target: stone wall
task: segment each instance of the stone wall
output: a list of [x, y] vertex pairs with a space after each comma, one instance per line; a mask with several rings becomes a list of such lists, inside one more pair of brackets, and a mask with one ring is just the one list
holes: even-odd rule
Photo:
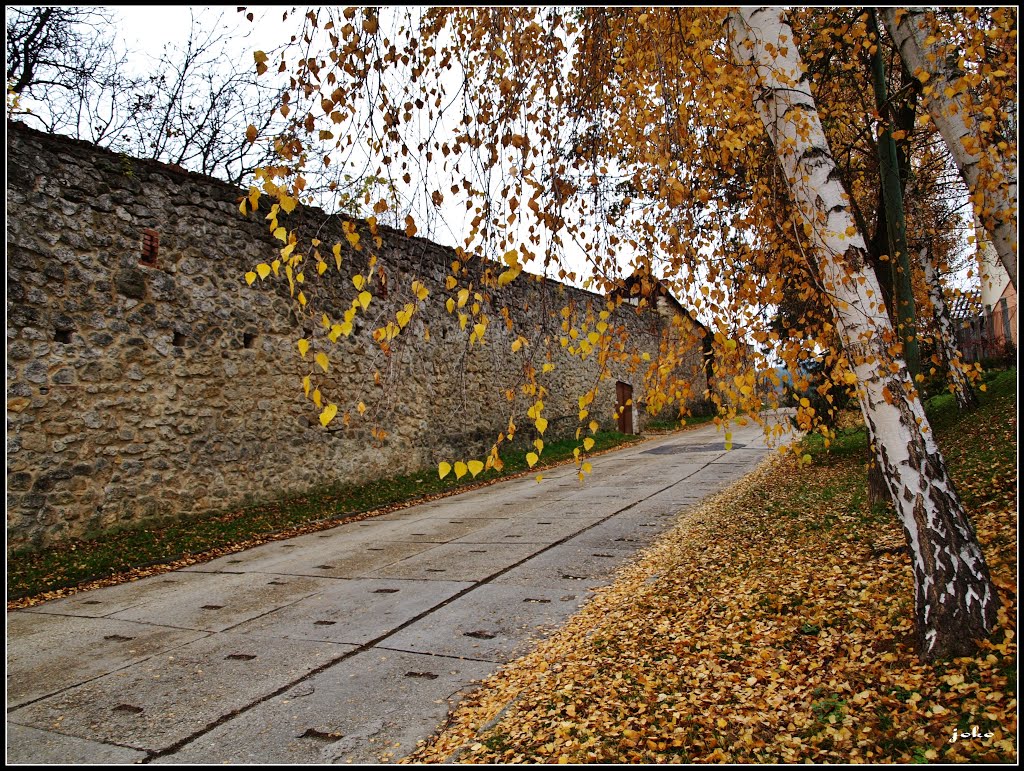
[[[284, 282], [257, 282], [250, 288], [242, 276], [258, 262], [271, 261], [279, 248], [260, 216], [240, 216], [240, 191], [226, 184], [172, 167], [107, 152], [84, 142], [42, 134], [9, 122], [7, 152], [7, 416], [8, 546], [40, 545], [156, 515], [201, 513], [348, 480], [434, 467], [439, 461], [481, 457], [508, 422], [506, 391], [520, 389], [525, 355], [557, 365], [538, 380], [549, 390], [544, 415], [552, 425], [545, 437], [577, 430], [577, 397], [593, 385], [599, 372], [596, 353], [584, 360], [565, 353], [560, 308], [571, 306], [574, 324], [605, 307], [603, 297], [525, 275], [500, 291], [486, 288], [483, 273], [496, 266], [478, 260], [466, 268], [459, 284], [481, 292], [490, 320], [484, 345], [469, 343], [469, 334], [443, 306], [454, 250], [381, 227], [374, 301], [368, 313], [358, 315], [353, 335], [330, 347], [331, 373], [319, 379], [326, 396], [354, 418], [323, 429], [300, 381], [314, 370], [295, 348], [301, 329], [316, 347], [325, 342], [319, 321], [299, 314]], [[627, 361], [609, 363], [611, 373], [591, 411], [606, 428], [612, 427], [616, 379], [632, 384], [637, 403], [645, 397], [637, 363], [643, 351], [657, 359], [666, 318], [625, 305], [613, 317]], [[371, 332], [410, 299], [412, 278], [422, 280], [432, 296], [385, 356]], [[344, 240], [340, 222], [318, 210], [298, 208], [286, 224], [329, 244]], [[320, 308], [348, 309], [356, 290], [332, 269], [318, 288]], [[345, 267], [365, 268], [369, 253], [345, 247]], [[143, 263], [144, 239], [158, 237], [156, 265]], [[512, 355], [510, 342], [521, 333], [531, 344]], [[371, 424], [389, 432], [382, 443], [370, 437]], [[509, 309], [514, 329], [507, 327], [500, 308]], [[356, 413], [361, 400], [374, 423]], [[521, 435], [531, 433], [520, 410]], [[636, 408], [634, 426], [642, 423], [643, 411]]]

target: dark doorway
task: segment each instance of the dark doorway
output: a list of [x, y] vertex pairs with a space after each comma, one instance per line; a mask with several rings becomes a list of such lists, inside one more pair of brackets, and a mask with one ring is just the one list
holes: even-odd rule
[[624, 434], [633, 434], [632, 386], [626, 383], [620, 381], [616, 383], [616, 413], [618, 417], [618, 431]]

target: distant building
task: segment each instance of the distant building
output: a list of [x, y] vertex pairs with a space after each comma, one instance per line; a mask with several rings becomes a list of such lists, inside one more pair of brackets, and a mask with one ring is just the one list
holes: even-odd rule
[[978, 260], [981, 277], [980, 290], [960, 297], [953, 305], [952, 315], [957, 328], [958, 345], [966, 361], [973, 362], [989, 359], [1014, 359], [1017, 347], [1017, 293], [989, 240], [978, 230]]

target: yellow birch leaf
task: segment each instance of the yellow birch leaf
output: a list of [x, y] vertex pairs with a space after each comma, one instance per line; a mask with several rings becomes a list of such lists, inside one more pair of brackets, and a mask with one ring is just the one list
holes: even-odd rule
[[281, 262], [275, 259], [271, 264], [271, 268], [275, 275], [279, 275], [279, 269]]
[[445, 462], [440, 462], [438, 468], [439, 479], [443, 480], [451, 471], [452, 467], [449, 463]]
[[543, 434], [549, 422], [543, 417], [539, 417], [535, 422], [536, 427], [539, 433]]
[[592, 464], [589, 462], [584, 462], [581, 467], [582, 473], [587, 474], [592, 473]]
[[308, 375], [303, 377], [303, 383], [304, 393], [307, 398], [309, 397], [311, 386], [311, 380]]
[[537, 450], [538, 454], [543, 452], [544, 443], [543, 440], [538, 438], [539, 439], [534, 440], [533, 445]]
[[334, 245], [333, 249], [333, 253], [335, 260], [337, 269], [340, 270], [342, 262], [341, 251], [341, 247], [340, 243]]
[[476, 323], [473, 328], [478, 338], [482, 340], [486, 329], [486, 325], [481, 323]]
[[356, 275], [352, 277], [352, 282], [357, 290], [362, 290], [365, 284], [365, 280], [364, 276], [360, 274], [356, 274]]
[[309, 341], [304, 338], [297, 340], [297, 346], [301, 355], [304, 359], [309, 347]]
[[300, 291], [298, 295], [298, 300], [300, 304], [300, 305], [304, 307], [307, 303], [307, 299], [302, 291]]
[[338, 410], [335, 404], [331, 403], [326, 406], [321, 413], [319, 418], [323, 427], [325, 427], [333, 420], [336, 415]]
[[362, 291], [358, 296], [358, 301], [364, 310], [366, 310], [373, 296], [368, 291]]
[[270, 266], [265, 263], [262, 263], [256, 266], [256, 271], [260, 278], [264, 279], [268, 277], [271, 271]]
[[455, 463], [454, 468], [457, 479], [461, 479], [467, 473], [468, 469], [465, 463], [459, 461]]
[[528, 465], [531, 469], [539, 460], [538, 455], [532, 452], [526, 454], [526, 459]]
[[595, 444], [595, 440], [590, 437], [585, 437], [583, 443], [584, 451], [588, 451], [592, 449]]
[[453, 298], [449, 298], [446, 302], [446, 306], [445, 306], [447, 310], [450, 314], [454, 311], [455, 307], [455, 302]]
[[591, 421], [588, 426], [592, 433], [596, 434], [598, 430], [599, 426], [598, 421]]
[[288, 235], [287, 231], [284, 227], [278, 226], [273, 232], [273, 236], [279, 240], [283, 243], [287, 243], [288, 239]]
[[461, 289], [458, 293], [458, 299], [457, 306], [460, 308], [464, 307], [468, 301], [470, 293], [467, 289]]
[[315, 356], [315, 361], [326, 373], [329, 369], [329, 364], [328, 357], [322, 352], [318, 352]]
[[552, 371], [554, 369], [554, 365], [551, 363], [545, 363], [542, 368], [542, 372], [545, 373]]
[[328, 268], [327, 263], [321, 260], [317, 264], [317, 271], [318, 275], [322, 275]]
[[484, 469], [484, 464], [478, 460], [470, 460], [467, 465], [469, 471], [474, 478]]
[[313, 401], [317, 408], [320, 408], [322, 405], [322, 397], [321, 393], [319, 389], [315, 389], [312, 396]]
[[245, 273], [245, 279], [247, 283], [250, 287], [257, 277], [257, 274], [251, 271]]

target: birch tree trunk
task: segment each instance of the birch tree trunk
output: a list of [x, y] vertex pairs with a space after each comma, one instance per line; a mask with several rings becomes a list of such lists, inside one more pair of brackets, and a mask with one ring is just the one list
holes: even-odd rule
[[958, 349], [955, 330], [945, 300], [940, 280], [934, 266], [929, 247], [925, 246], [918, 251], [919, 262], [923, 270], [934, 315], [939, 332], [939, 341], [942, 357], [946, 366], [949, 382], [957, 402], [958, 407], [962, 412], [976, 408], [978, 404], [977, 397], [962, 368], [961, 353]]
[[967, 186], [973, 195], [981, 194], [981, 203], [974, 199], [975, 208], [992, 241], [1013, 285], [1017, 287], [1017, 170], [1015, 162], [1008, 166], [988, 154], [974, 141], [978, 134], [973, 116], [961, 91], [956, 88], [957, 75], [947, 66], [944, 41], [929, 42], [929, 29], [923, 25], [926, 11], [920, 9], [880, 8], [880, 15], [908, 70], [919, 79], [924, 79], [931, 91], [925, 101], [930, 115], [948, 147]]
[[832, 302], [838, 329], [857, 376], [857, 393], [879, 464], [904, 529], [913, 568], [918, 651], [925, 660], [970, 654], [995, 623], [999, 599], [973, 531], [935, 441], [904, 362], [893, 355], [897, 340], [885, 308], [874, 272], [868, 263], [865, 241], [857, 229], [805, 77], [796, 41], [779, 8], [764, 8], [734, 10], [729, 19], [734, 59], [746, 69], [756, 109], [770, 137], [816, 252], [821, 277]]

